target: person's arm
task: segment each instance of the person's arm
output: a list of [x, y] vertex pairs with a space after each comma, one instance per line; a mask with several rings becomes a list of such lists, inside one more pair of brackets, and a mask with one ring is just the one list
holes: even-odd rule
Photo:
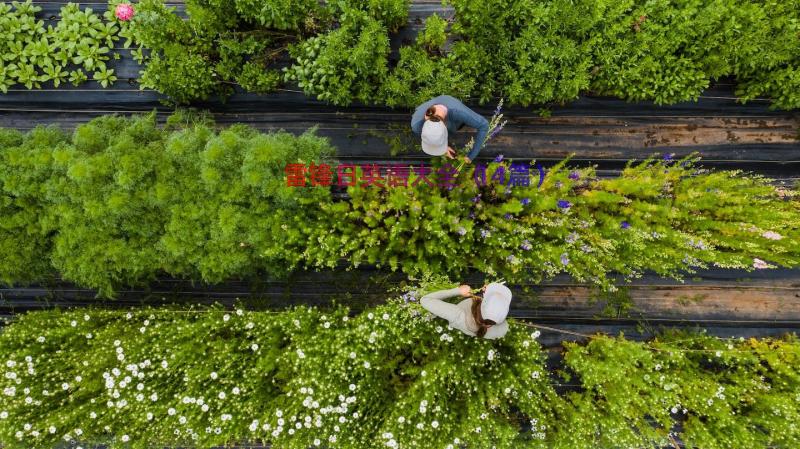
[[468, 115], [473, 121], [472, 123], [466, 122], [469, 126], [477, 129], [477, 133], [473, 147], [467, 157], [472, 161], [477, 157], [482, 148], [485, 139], [486, 139], [489, 129], [489, 121], [478, 114], [471, 111], [473, 113]]
[[445, 319], [449, 322], [456, 321], [463, 312], [457, 305], [443, 301], [445, 299], [457, 296], [463, 296], [459, 287], [438, 291], [427, 294], [420, 299], [420, 304], [427, 310], [437, 316]]
[[412, 117], [411, 127], [413, 132], [418, 135], [421, 135], [422, 128], [424, 124], [425, 120], [424, 119], [424, 114], [421, 118], [417, 119], [416, 117]]

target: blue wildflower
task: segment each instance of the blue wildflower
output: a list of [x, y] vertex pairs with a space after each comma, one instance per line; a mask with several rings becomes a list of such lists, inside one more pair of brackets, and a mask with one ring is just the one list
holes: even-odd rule
[[561, 264], [565, 266], [569, 264], [569, 259], [567, 253], [562, 253], [560, 257]]
[[566, 238], [566, 242], [572, 244], [570, 243], [574, 243], [577, 239], [578, 238], [577, 234], [573, 232], [574, 233], [570, 233]]
[[573, 180], [577, 180], [581, 177], [580, 176], [579, 172], [575, 171], [573, 171], [568, 175], [569, 179]]
[[524, 206], [528, 205], [530, 203], [530, 199], [528, 198], [524, 198], [520, 200], [521, 204]]
[[479, 202], [481, 197], [479, 193], [478, 195], [477, 195], [470, 200], [474, 203], [478, 203]]
[[469, 217], [470, 219], [474, 219], [475, 218], [475, 214], [474, 212], [470, 212]]
[[507, 257], [507, 261], [511, 263], [513, 263], [516, 259], [514, 255], [510, 255]]
[[498, 163], [502, 161], [504, 157], [502, 156], [504, 155], [500, 154], [494, 160], [494, 162]]
[[457, 232], [458, 234], [463, 236], [464, 235], [468, 232], [467, 231], [464, 227], [459, 227], [457, 230]]
[[520, 248], [527, 251], [532, 249], [532, 246], [528, 240], [524, 240], [520, 246]]
[[664, 154], [663, 159], [664, 161], [669, 162], [673, 160], [673, 155], [674, 157], [675, 153]]
[[627, 229], [631, 226], [630, 225], [627, 221], [622, 221], [621, 224], [621, 228], [623, 229]]
[[558, 200], [557, 204], [559, 208], [566, 209], [568, 209], [572, 205], [569, 201], [565, 200]]
[[512, 219], [512, 215], [510, 213], [506, 213], [504, 216], [505, 221], [506, 220], [510, 220]]
[[481, 229], [481, 233], [480, 233], [482, 238], [488, 238], [486, 237], [490, 236], [490, 232], [484, 229]]

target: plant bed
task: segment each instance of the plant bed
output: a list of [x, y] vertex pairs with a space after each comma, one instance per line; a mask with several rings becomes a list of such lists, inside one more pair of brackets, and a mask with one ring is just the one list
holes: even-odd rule
[[6, 447], [51, 447], [59, 442], [98, 443], [115, 447], [186, 446], [207, 447], [248, 442], [291, 448], [454, 447], [469, 446], [573, 448], [667, 446], [679, 441], [691, 448], [791, 447], [800, 440], [796, 422], [800, 415], [796, 397], [800, 384], [800, 345], [792, 335], [782, 339], [720, 339], [701, 334], [672, 333], [644, 343], [599, 334], [585, 344], [565, 343], [559, 370], [549, 371], [538, 331], [512, 319], [509, 334], [497, 341], [475, 339], [448, 329], [414, 302], [424, 289], [351, 317], [345, 308], [330, 310], [300, 307], [275, 313], [196, 308], [191, 310], [137, 309], [126, 312], [88, 309], [28, 313], [0, 332], [0, 357], [5, 375], [0, 379], [4, 400], [0, 412], [0, 439]]
[[[301, 188], [287, 185], [288, 164], [337, 166], [329, 143], [310, 132], [298, 137], [283, 133], [262, 134], [243, 125], [216, 132], [207, 119], [176, 114], [166, 128], [158, 128], [153, 115], [131, 119], [107, 116], [78, 127], [71, 136], [51, 127], [24, 134], [11, 130], [2, 132], [1, 177], [5, 221], [1, 242], [7, 261], [0, 271], [0, 279], [9, 284], [37, 281], [59, 270], [63, 278], [110, 296], [119, 285], [138, 285], [164, 273], [212, 282], [267, 273], [277, 277], [301, 266], [316, 268], [370, 264], [414, 274], [437, 273], [457, 276], [474, 269], [515, 282], [540, 282], [562, 272], [613, 291], [608, 274], [614, 272], [633, 280], [646, 270], [677, 279], [699, 267], [742, 268], [796, 267], [800, 250], [797, 191], [773, 186], [765, 178], [740, 171], [713, 171], [695, 168], [696, 158], [646, 160], [628, 165], [617, 179], [596, 178], [593, 168], [569, 169], [567, 159], [547, 168], [545, 178], [535, 177], [528, 186], [504, 187], [490, 178], [510, 180], [510, 171], [524, 169], [541, 174], [527, 162], [520, 165], [499, 159], [487, 165], [486, 186], [478, 186], [468, 169], [449, 179], [458, 187], [430, 186], [418, 179], [419, 166], [409, 174], [408, 187], [348, 187], [347, 199], [335, 199], [326, 185], [313, 186], [304, 174]], [[437, 164], [427, 167], [434, 176], [455, 168]], [[361, 184], [367, 168], [356, 167]]]

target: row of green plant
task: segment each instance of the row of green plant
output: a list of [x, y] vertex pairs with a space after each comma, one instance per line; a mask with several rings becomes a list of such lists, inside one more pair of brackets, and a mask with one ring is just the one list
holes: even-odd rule
[[643, 1], [545, 0], [522, 2], [515, 0], [448, 0], [456, 15], [447, 20], [435, 14], [428, 17], [415, 42], [399, 47], [399, 61], [390, 61], [389, 36], [408, 21], [408, 0], [337, 1], [322, 4], [315, 1], [187, 0], [181, 13], [161, 0], [146, 0], [136, 3], [132, 21], [118, 21], [110, 11], [122, 0], [112, 0], [102, 16], [71, 3], [62, 8], [57, 26], [46, 26], [35, 14], [42, 9], [28, 1], [1, 5], [0, 31], [11, 37], [0, 44], [0, 91], [18, 83], [32, 89], [47, 81], [81, 83], [89, 76], [106, 87], [117, 79], [104, 62], [120, 55], [112, 50], [119, 35], [127, 38], [124, 47], [136, 46], [131, 55], [142, 65], [140, 86], [160, 91], [178, 103], [231, 95], [236, 84], [250, 92], [269, 93], [291, 81], [307, 94], [341, 106], [357, 102], [411, 107], [443, 92], [483, 103], [496, 95], [520, 105], [567, 102], [587, 91], [632, 100], [651, 100], [661, 105], [696, 99], [712, 80], [733, 75], [738, 81], [736, 93], [743, 102], [763, 95], [773, 99], [772, 107], [790, 109], [800, 106], [800, 6], [796, 0], [786, 2], [730, 0]]
[[[338, 179], [333, 147], [312, 130], [298, 137], [284, 132], [264, 134], [241, 124], [217, 132], [204, 117], [176, 114], [161, 128], [151, 114], [130, 118], [108, 115], [79, 126], [71, 135], [55, 127], [40, 127], [27, 133], [7, 129], [0, 132], [0, 245], [5, 260], [0, 266], [0, 279], [6, 283], [37, 282], [57, 272], [66, 279], [109, 296], [120, 285], [136, 285], [165, 274], [214, 282], [266, 273], [278, 276], [300, 267], [319, 268], [373, 264], [410, 274], [441, 273], [460, 275], [474, 269], [515, 282], [538, 282], [563, 272], [613, 291], [612, 271], [632, 280], [647, 270], [679, 279], [701, 267], [745, 268], [794, 267], [800, 262], [800, 207], [796, 191], [773, 187], [767, 178], [738, 171], [712, 171], [696, 168], [696, 158], [632, 160], [617, 178], [598, 178], [593, 167], [570, 169], [566, 159], [540, 173], [529, 162], [511, 163], [500, 156], [486, 167], [484, 186], [481, 170], [470, 164], [460, 171], [440, 161], [424, 167], [431, 172], [421, 177], [419, 163], [408, 174], [406, 187], [365, 186], [370, 170], [357, 167], [358, 185], [347, 187], [348, 199], [336, 200], [329, 187], [312, 186], [306, 173], [306, 187], [289, 187], [286, 169], [289, 164], [316, 165], [315, 180], [321, 179], [320, 164], [327, 164], [333, 184], [350, 182], [349, 176]], [[510, 185], [512, 171], [516, 182], [529, 170], [528, 185]]]
[[[141, 72], [141, 86], [162, 92], [179, 104], [218, 96], [224, 99], [233, 93], [235, 84], [248, 91], [263, 93], [270, 92], [281, 86], [286, 75], [279, 69], [286, 68], [291, 51], [301, 64], [304, 57], [318, 60], [325, 70], [299, 69], [292, 72], [304, 89], [313, 89], [312, 84], [326, 91], [319, 94], [321, 98], [339, 103], [350, 102], [355, 97], [369, 100], [358, 91], [379, 80], [363, 75], [365, 71], [386, 70], [385, 61], [389, 47], [387, 33], [405, 23], [408, 11], [408, 0], [343, 0], [322, 3], [315, 0], [290, 1], [282, 0], [241, 0], [229, 1], [207, 0], [188, 0], [184, 2], [185, 14], [179, 14], [176, 7], [168, 7], [163, 0], [143, 0], [136, 4], [136, 14], [121, 33], [128, 38], [125, 46], [135, 45], [134, 58], [145, 67]], [[301, 41], [304, 51], [295, 50]]]
[[45, 21], [36, 15], [43, 9], [33, 4], [31, 0], [22, 2], [0, 3], [0, 35], [4, 37], [0, 42], [0, 91], [6, 93], [10, 87], [20, 83], [29, 89], [40, 88], [42, 83], [51, 82], [56, 87], [67, 81], [76, 86], [91, 78], [106, 87], [117, 79], [113, 69], [107, 68], [106, 63], [110, 58], [119, 59], [120, 55], [112, 50], [118, 38], [119, 27], [111, 11], [106, 11], [101, 15], [88, 8], [80, 9], [77, 3], [68, 3], [60, 8], [57, 24], [45, 26]]
[[795, 336], [770, 339], [721, 339], [701, 333], [670, 333], [645, 343], [600, 334], [584, 344], [564, 343], [562, 364], [553, 370], [546, 365], [548, 351], [537, 340], [541, 332], [511, 318], [508, 334], [498, 341], [472, 338], [446, 327], [420, 307], [413, 292], [351, 317], [346, 309], [325, 310], [303, 307], [277, 312], [227, 311], [217, 308], [175, 310], [140, 308], [128, 312], [91, 309], [32, 312], [21, 316], [0, 331], [1, 388], [0, 439], [6, 448], [48, 448], [68, 442], [74, 445], [105, 444], [112, 448], [212, 447], [249, 442], [284, 448], [452, 448], [466, 447], [580, 449], [628, 447], [673, 447], [682, 441], [687, 448], [711, 449], [796, 447], [800, 441], [800, 343]]
[[[631, 0], [538, 0], [533, 2], [513, 0], [448, 0], [456, 13], [449, 19], [432, 14], [413, 43], [399, 47], [399, 61], [389, 61], [389, 34], [407, 22], [408, 4], [406, 0], [339, 1], [321, 6], [314, 2], [265, 1], [256, 6], [245, 0], [230, 2], [187, 0], [187, 21], [159, 0], [143, 0], [126, 35], [152, 52], [142, 76], [143, 86], [154, 88], [181, 102], [232, 93], [231, 82], [258, 93], [274, 90], [282, 81], [297, 83], [306, 94], [341, 106], [357, 102], [411, 107], [443, 93], [484, 103], [494, 96], [504, 97], [512, 104], [524, 105], [567, 102], [587, 91], [633, 101], [646, 100], [667, 104], [697, 99], [712, 80], [732, 75], [738, 82], [736, 93], [743, 102], [763, 95], [772, 99], [774, 108], [790, 109], [800, 107], [800, 4], [796, 1], [699, 0], [659, 1]], [[278, 69], [288, 50], [293, 60], [281, 80]]]

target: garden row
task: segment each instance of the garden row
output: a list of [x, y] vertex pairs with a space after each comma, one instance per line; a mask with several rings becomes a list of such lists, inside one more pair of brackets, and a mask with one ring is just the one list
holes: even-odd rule
[[[212, 282], [263, 275], [281, 275], [302, 267], [316, 269], [371, 264], [410, 274], [435, 273], [459, 276], [474, 270], [512, 282], [536, 283], [562, 272], [612, 291], [615, 287], [608, 275], [616, 272], [629, 281], [647, 271], [679, 279], [696, 268], [743, 268], [796, 267], [800, 259], [800, 204], [795, 191], [773, 186], [765, 178], [736, 171], [711, 171], [695, 167], [696, 159], [651, 158], [626, 167], [617, 178], [597, 178], [593, 167], [569, 169], [567, 159], [549, 167], [498, 159], [483, 167], [468, 165], [460, 170], [441, 161], [386, 170], [336, 163], [332, 146], [310, 131], [298, 137], [282, 132], [263, 134], [240, 124], [218, 132], [205, 117], [177, 113], [160, 129], [153, 114], [136, 118], [104, 116], [77, 128], [71, 136], [53, 126], [24, 133], [13, 130], [0, 131], [0, 195], [3, 220], [0, 230], [0, 245], [6, 261], [0, 267], [0, 279], [7, 284], [43, 281], [57, 272], [65, 279], [112, 297], [119, 285], [139, 285], [163, 274]], [[327, 185], [352, 184], [342, 200]]]
[[[288, 83], [296, 83], [307, 95], [338, 105], [360, 103], [410, 107], [441, 93], [485, 103], [493, 97], [505, 97], [510, 104], [524, 105], [568, 102], [587, 91], [632, 100], [651, 100], [660, 105], [696, 99], [716, 78], [732, 76], [738, 80], [737, 94], [743, 102], [763, 95], [772, 99], [774, 108], [790, 109], [800, 107], [800, 6], [796, 0], [781, 2], [733, 0], [681, 0], [676, 2], [568, 0], [449, 0], [445, 13], [430, 15], [413, 41], [406, 39], [399, 48], [392, 48], [392, 36], [408, 22], [408, 0], [339, 1], [335, 2], [264, 0], [207, 1], [187, 0], [180, 10], [160, 0], [144, 0], [134, 4], [136, 12], [130, 21], [120, 21], [107, 11], [102, 15], [80, 11], [74, 4], [66, 6], [56, 27], [45, 27], [31, 2], [3, 5], [0, 29], [13, 38], [1, 43], [0, 90], [18, 83], [33, 88], [47, 81], [81, 83], [90, 75], [105, 87], [117, 78], [105, 62], [113, 55], [115, 42], [124, 37], [133, 58], [142, 65], [140, 86], [157, 90], [179, 103], [229, 96], [237, 85], [250, 92], [268, 93]], [[121, 0], [110, 0], [111, 9]]]
[[585, 449], [623, 447], [678, 447], [711, 449], [796, 447], [800, 441], [800, 344], [795, 337], [772, 339], [719, 339], [702, 334], [672, 333], [648, 342], [633, 342], [621, 337], [595, 336], [587, 344], [565, 343], [559, 367], [547, 367], [547, 351], [537, 342], [540, 332], [512, 319], [508, 334], [501, 340], [477, 340], [442, 326], [416, 303], [422, 289], [351, 317], [344, 308], [323, 311], [305, 306], [273, 313], [201, 308], [182, 310], [139, 308], [128, 312], [87, 309], [27, 313], [0, 332], [2, 404], [0, 408], [0, 439], [7, 448], [47, 448], [64, 441], [132, 448], [171, 446], [213, 447], [247, 442], [285, 448], [442, 448], [468, 447]]

